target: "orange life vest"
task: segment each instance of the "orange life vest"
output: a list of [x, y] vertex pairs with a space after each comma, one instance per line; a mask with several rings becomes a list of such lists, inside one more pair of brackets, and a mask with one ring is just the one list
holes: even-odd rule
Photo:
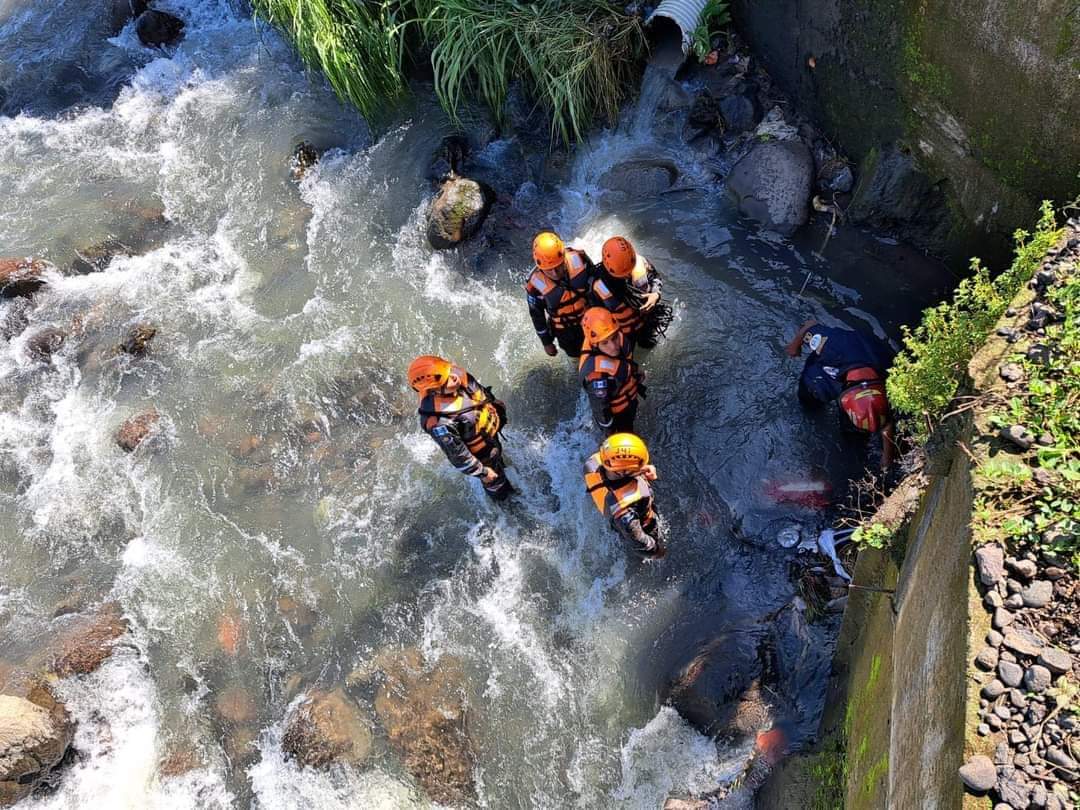
[[601, 463], [599, 453], [595, 453], [586, 461], [584, 477], [585, 485], [597, 509], [609, 519], [613, 521], [628, 511], [637, 508], [644, 511], [640, 516], [644, 524], [656, 519], [653, 509], [653, 494], [648, 481], [643, 474], [616, 479], [609, 479]]
[[471, 453], [477, 454], [488, 446], [494, 440], [502, 426], [499, 414], [491, 398], [485, 390], [478, 386], [470, 395], [466, 390], [470, 381], [468, 373], [461, 371], [462, 387], [454, 394], [431, 393], [421, 398], [419, 412], [425, 419], [425, 427], [428, 431], [435, 427], [440, 419], [450, 419], [462, 428], [462, 438]]
[[587, 340], [579, 360], [579, 379], [584, 388], [591, 381], [607, 377], [613, 381], [614, 392], [607, 402], [612, 414], [619, 414], [626, 410], [639, 395], [643, 375], [637, 364], [631, 358], [613, 357], [592, 349]]
[[538, 268], [534, 269], [525, 285], [526, 292], [543, 300], [554, 330], [562, 331], [580, 324], [582, 316], [587, 306], [588, 271], [589, 263], [582, 252], [574, 249], [567, 249], [564, 260], [565, 274], [564, 279], [554, 279]]
[[[611, 312], [624, 335], [632, 339], [645, 320], [645, 314], [637, 309], [624, 297], [618, 297], [605, 278], [597, 278], [592, 284], [593, 295], [599, 303]], [[648, 272], [650, 265], [644, 257], [638, 254], [635, 266], [629, 278], [625, 280], [625, 284], [641, 292], [645, 291], [648, 285]]]

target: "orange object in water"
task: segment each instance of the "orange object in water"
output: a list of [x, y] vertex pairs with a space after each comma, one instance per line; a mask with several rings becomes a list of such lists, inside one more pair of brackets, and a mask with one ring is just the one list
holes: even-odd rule
[[219, 647], [230, 656], [236, 656], [238, 652], [244, 635], [243, 626], [238, 616], [231, 611], [223, 614], [219, 620], [217, 630], [217, 639]]
[[826, 480], [812, 480], [777, 482], [766, 482], [765, 494], [777, 503], [791, 503], [811, 508], [825, 508], [831, 504], [832, 487]]
[[767, 762], [771, 765], [775, 764], [783, 757], [786, 752], [787, 741], [786, 736], [780, 728], [774, 728], [758, 734], [755, 743], [755, 750]]

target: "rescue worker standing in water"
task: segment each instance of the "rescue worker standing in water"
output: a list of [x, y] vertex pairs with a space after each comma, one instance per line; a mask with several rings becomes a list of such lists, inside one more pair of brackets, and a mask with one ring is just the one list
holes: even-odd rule
[[880, 433], [882, 437], [882, 469], [889, 469], [895, 457], [894, 428], [885, 386], [886, 372], [892, 361], [892, 352], [880, 340], [859, 331], [825, 326], [809, 319], [799, 330], [786, 349], [789, 356], [798, 358], [804, 345], [808, 348], [809, 354], [800, 377], [798, 395], [803, 406], [811, 409], [837, 400], [842, 416], [850, 422], [851, 429], [869, 435]]
[[502, 448], [498, 433], [507, 423], [504, 403], [493, 397], [490, 389], [483, 386], [465, 370], [440, 357], [424, 354], [413, 361], [408, 370], [409, 384], [420, 396], [418, 412], [421, 428], [433, 438], [456, 469], [466, 475], [479, 478], [487, 495], [500, 502], [514, 492], [505, 473]]
[[638, 405], [638, 397], [644, 395], [644, 373], [632, 358], [632, 343], [620, 330], [612, 314], [602, 307], [593, 307], [585, 311], [582, 321], [585, 337], [582, 354], [579, 361], [579, 379], [588, 396], [595, 423], [610, 434], [632, 431]]
[[636, 252], [631, 242], [620, 235], [607, 240], [602, 247], [602, 260], [591, 286], [593, 300], [613, 315], [625, 337], [635, 345], [644, 348], [653, 348], [672, 320], [673, 314], [669, 305], [661, 303], [662, 280], [652, 264]]
[[536, 264], [525, 285], [531, 320], [546, 353], [551, 356], [557, 355], [556, 341], [567, 355], [575, 358], [580, 355], [583, 339], [581, 321], [595, 268], [594, 264], [583, 251], [566, 247], [558, 235], [550, 231], [538, 233], [533, 242], [533, 256]]
[[649, 463], [648, 449], [639, 437], [631, 433], [617, 433], [607, 438], [596, 453], [587, 460], [584, 466], [584, 480], [586, 488], [598, 510], [609, 520], [613, 528], [643, 557], [656, 559], [664, 556], [666, 549], [660, 539], [651, 483], [657, 479], [656, 469]]

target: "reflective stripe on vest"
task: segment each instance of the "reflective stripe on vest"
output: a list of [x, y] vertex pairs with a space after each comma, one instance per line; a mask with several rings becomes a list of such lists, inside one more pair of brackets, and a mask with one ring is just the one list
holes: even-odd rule
[[624, 301], [617, 300], [613, 293], [603, 280], [598, 279], [594, 282], [593, 287], [594, 292], [603, 305], [612, 315], [624, 335], [631, 338], [643, 322], [643, 315]]
[[498, 411], [488, 399], [483, 389], [479, 389], [470, 396], [462, 393], [452, 396], [437, 394], [426, 397], [431, 403], [431, 408], [426, 411], [421, 408], [421, 413], [429, 413], [434, 417], [452, 419], [467, 413], [476, 412], [475, 422], [468, 423], [475, 429], [475, 436], [464, 440], [468, 448], [474, 454], [488, 445], [497, 434], [501, 426]]

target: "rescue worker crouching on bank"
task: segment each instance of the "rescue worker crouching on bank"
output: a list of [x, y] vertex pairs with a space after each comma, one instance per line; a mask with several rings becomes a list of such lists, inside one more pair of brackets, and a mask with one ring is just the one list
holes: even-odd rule
[[672, 320], [673, 314], [670, 306], [661, 302], [662, 280], [652, 264], [636, 252], [631, 242], [620, 235], [607, 240], [602, 247], [602, 260], [591, 286], [594, 302], [611, 312], [624, 335], [638, 347], [653, 348]]
[[420, 396], [418, 412], [421, 428], [433, 438], [456, 469], [466, 475], [479, 478], [487, 495], [501, 501], [513, 493], [513, 488], [506, 476], [499, 433], [507, 424], [505, 405], [465, 370], [440, 357], [424, 354], [413, 361], [408, 370], [409, 384]]
[[805, 408], [813, 409], [833, 401], [838, 402], [845, 428], [869, 435], [880, 433], [882, 437], [882, 469], [889, 469], [895, 457], [894, 427], [886, 390], [886, 370], [892, 363], [892, 352], [880, 340], [859, 331], [825, 326], [809, 319], [799, 330], [786, 349], [789, 356], [798, 358], [805, 344], [809, 353], [800, 378], [797, 396]]
[[596, 267], [584, 251], [566, 247], [558, 235], [549, 231], [538, 233], [533, 242], [533, 256], [536, 264], [525, 285], [531, 320], [546, 353], [551, 356], [557, 355], [556, 341], [568, 356], [576, 358], [580, 355], [583, 339], [581, 320]]
[[620, 330], [614, 316], [603, 307], [593, 307], [585, 311], [582, 321], [585, 337], [582, 354], [579, 361], [579, 379], [588, 396], [595, 423], [610, 434], [632, 431], [638, 405], [638, 396], [645, 396], [644, 373], [633, 359], [632, 343]]
[[610, 521], [612, 527], [643, 557], [656, 559], [666, 555], [666, 549], [660, 537], [651, 483], [657, 479], [656, 469], [649, 463], [648, 449], [639, 437], [631, 433], [618, 433], [607, 438], [596, 453], [587, 460], [584, 466], [584, 478], [586, 489], [591, 496], [597, 509]]

